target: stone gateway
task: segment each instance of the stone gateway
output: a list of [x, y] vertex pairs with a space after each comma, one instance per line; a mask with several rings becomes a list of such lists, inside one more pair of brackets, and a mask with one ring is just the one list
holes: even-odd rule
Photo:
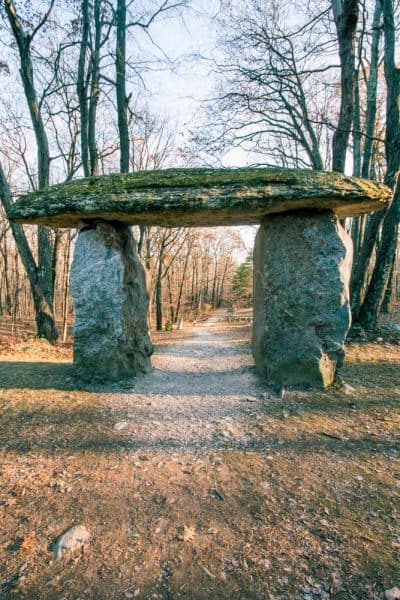
[[78, 227], [79, 232], [72, 269], [72, 289], [75, 311], [74, 346], [74, 363], [80, 375], [86, 379], [117, 380], [148, 372], [151, 367], [150, 358], [153, 349], [147, 327], [148, 304], [144, 274], [129, 225], [161, 225], [167, 227], [231, 225], [260, 223], [254, 254], [254, 306], [253, 353], [257, 371], [271, 384], [279, 386], [297, 386], [328, 387], [344, 359], [344, 341], [350, 326], [349, 285], [352, 257], [351, 240], [338, 220], [383, 208], [389, 201], [392, 192], [383, 185], [337, 173], [306, 170], [253, 168], [249, 169], [176, 169], [128, 174], [115, 174], [72, 181], [21, 197], [14, 204], [8, 216], [11, 221], [60, 227]]

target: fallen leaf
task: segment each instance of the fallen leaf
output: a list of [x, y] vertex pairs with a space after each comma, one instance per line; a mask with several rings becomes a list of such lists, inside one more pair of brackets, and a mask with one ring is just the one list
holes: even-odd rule
[[195, 529], [191, 527], [184, 526], [179, 528], [177, 538], [181, 541], [191, 541], [195, 538], [196, 534]]
[[33, 549], [36, 545], [36, 532], [32, 531], [23, 538], [20, 545], [21, 549], [28, 550]]

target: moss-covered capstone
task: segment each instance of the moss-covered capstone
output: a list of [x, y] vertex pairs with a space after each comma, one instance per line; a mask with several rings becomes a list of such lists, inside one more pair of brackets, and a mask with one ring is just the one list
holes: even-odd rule
[[332, 172], [276, 168], [203, 169], [174, 169], [140, 172], [129, 174], [114, 174], [75, 180], [20, 197], [14, 204], [8, 216], [14, 222], [32, 224], [36, 223], [57, 227], [76, 227], [91, 221], [104, 220], [125, 223], [170, 226], [203, 226], [249, 224], [258, 223], [268, 214], [306, 210], [318, 211], [331, 210], [340, 218], [357, 215], [382, 208], [387, 204], [391, 195], [390, 189], [381, 184]]

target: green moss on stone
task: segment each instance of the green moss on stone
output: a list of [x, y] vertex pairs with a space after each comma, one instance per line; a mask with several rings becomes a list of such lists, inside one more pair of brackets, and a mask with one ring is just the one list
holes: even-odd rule
[[[58, 215], [62, 226], [62, 214], [71, 216], [74, 212], [82, 218], [103, 218], [110, 219], [110, 213], [122, 211], [125, 215], [154, 210], [161, 211], [163, 201], [169, 210], [185, 211], [201, 208], [216, 210], [229, 208], [245, 210], [246, 204], [253, 205], [255, 196], [269, 202], [296, 199], [294, 210], [303, 208], [299, 199], [319, 198], [332, 199], [332, 207], [351, 201], [385, 203], [390, 196], [390, 190], [382, 185], [332, 172], [276, 168], [257, 168], [219, 169], [199, 168], [195, 169], [174, 169], [147, 171], [125, 174], [118, 173], [75, 180], [49, 187], [45, 190], [28, 194], [18, 199], [9, 215], [9, 219], [21, 222], [45, 222], [45, 217]], [[309, 203], [305, 202], [304, 207], [310, 209]], [[324, 210], [329, 207], [325, 201]], [[365, 207], [359, 212], [366, 212]]]

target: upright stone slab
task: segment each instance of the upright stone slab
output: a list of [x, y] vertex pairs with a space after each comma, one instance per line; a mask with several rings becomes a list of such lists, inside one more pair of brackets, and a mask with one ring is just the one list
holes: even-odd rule
[[136, 246], [130, 229], [127, 225], [108, 223], [94, 225], [81, 230], [76, 243], [71, 275], [71, 283], [75, 314], [74, 337], [74, 364], [80, 376], [86, 379], [117, 380], [148, 372], [151, 368], [150, 358], [153, 348], [148, 332], [147, 317], [148, 300], [145, 283], [144, 271], [136, 251]]
[[342, 365], [344, 358], [344, 341], [350, 326], [349, 287], [352, 257], [352, 245], [351, 240], [332, 212], [310, 213], [303, 212], [268, 217], [262, 223], [256, 238], [254, 256], [254, 308], [253, 353], [257, 370], [272, 384], [282, 386], [309, 386], [326, 387], [332, 383], [337, 369]]

